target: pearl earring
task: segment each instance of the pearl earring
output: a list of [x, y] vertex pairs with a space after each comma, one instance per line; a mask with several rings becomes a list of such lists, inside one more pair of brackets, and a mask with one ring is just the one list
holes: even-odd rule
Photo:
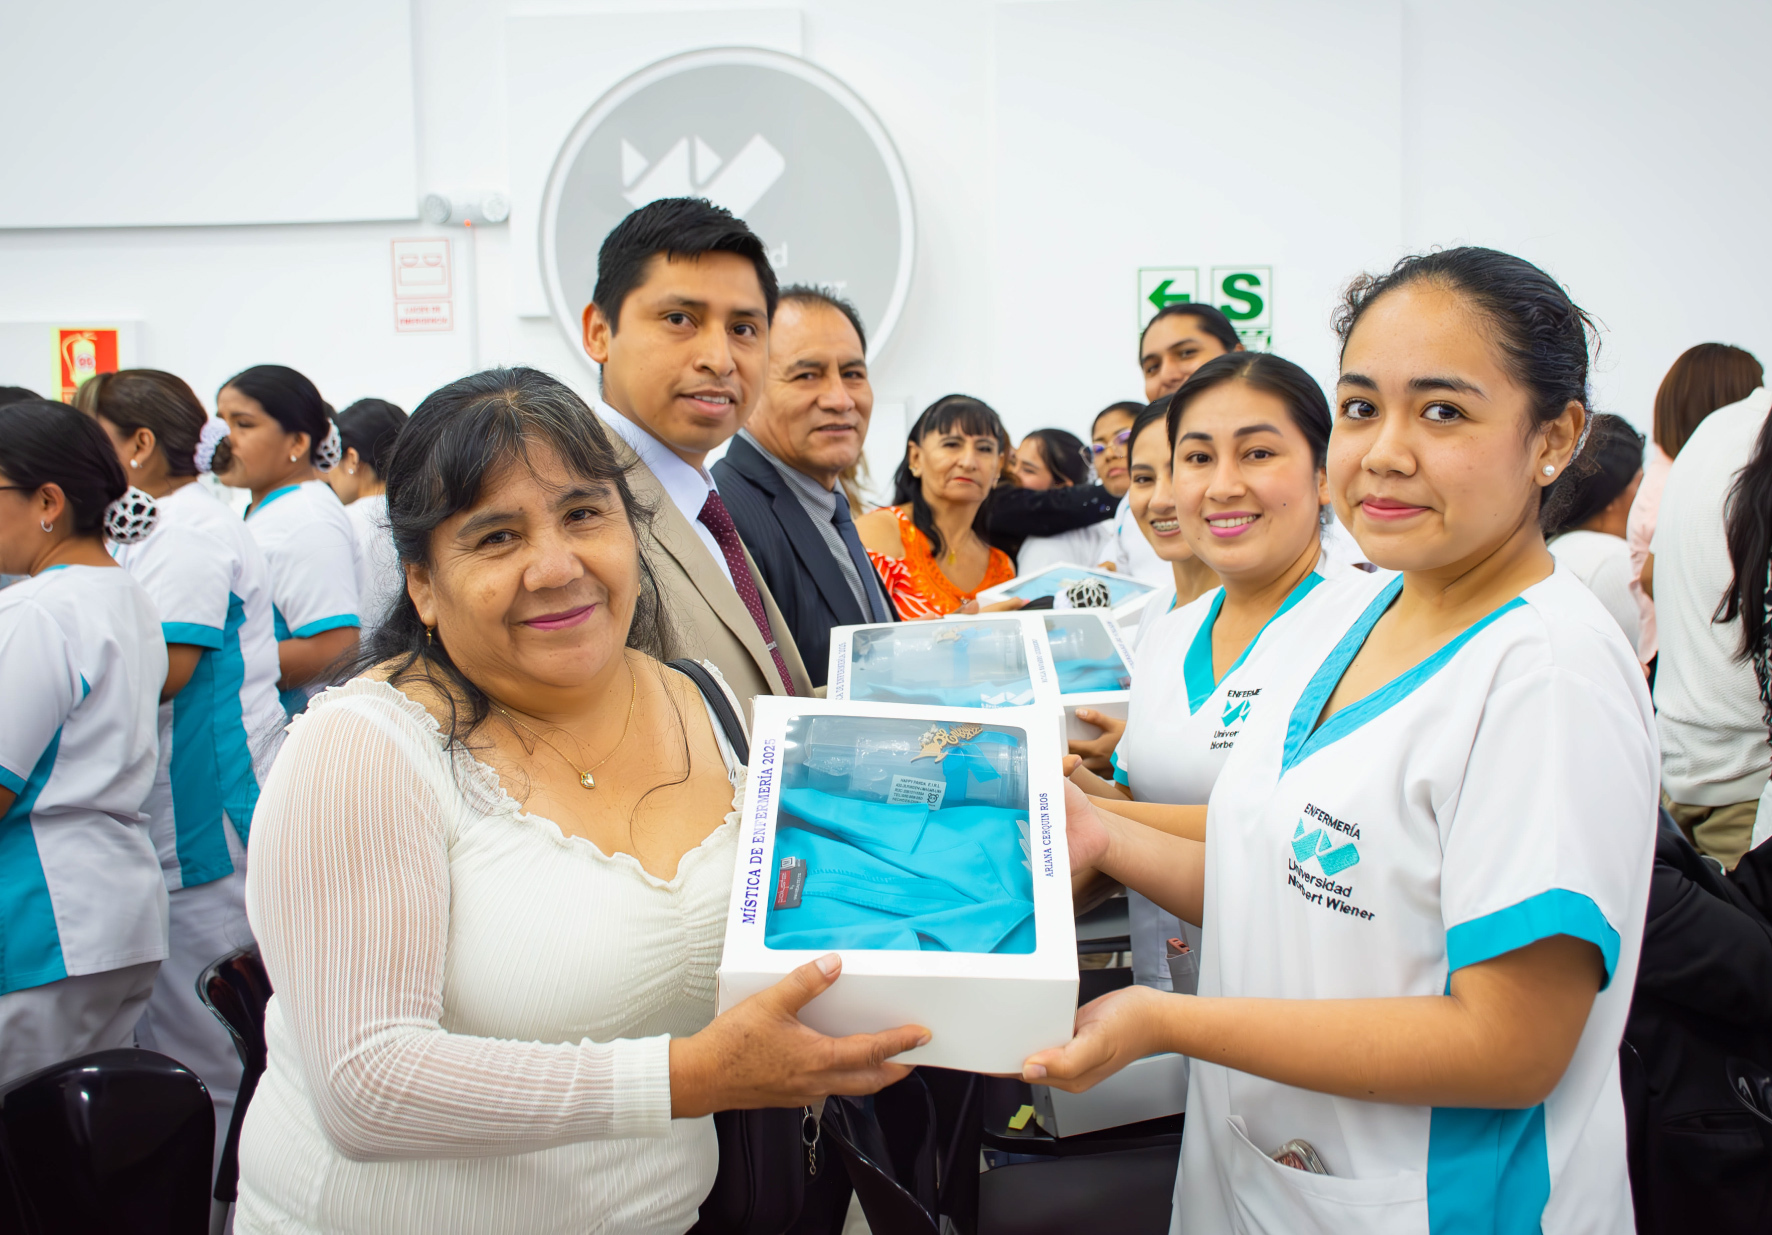
[[40, 521], [40, 528], [46, 533], [53, 533], [53, 524], [49, 522]]
[[291, 455], [288, 460], [292, 463], [298, 461], [299, 455]]
[[139, 461], [132, 459], [129, 464], [132, 469], [139, 469]]
[[1547, 463], [1542, 469], [1544, 475], [1549, 476], [1553, 476], [1556, 470], [1554, 466]]

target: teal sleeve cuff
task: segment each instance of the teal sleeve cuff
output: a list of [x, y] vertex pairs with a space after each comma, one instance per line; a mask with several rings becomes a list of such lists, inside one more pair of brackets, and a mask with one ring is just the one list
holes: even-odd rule
[[1110, 764], [1113, 770], [1113, 783], [1129, 788], [1129, 780], [1125, 771], [1121, 768], [1116, 752], [1110, 753]]
[[1610, 984], [1620, 952], [1620, 937], [1594, 901], [1585, 895], [1562, 889], [1551, 889], [1508, 907], [1454, 927], [1447, 932], [1446, 947], [1449, 973], [1467, 966], [1485, 961], [1553, 936], [1566, 935], [1587, 941], [1600, 949], [1606, 971], [1602, 991]]
[[289, 632], [289, 638], [307, 638], [337, 628], [361, 626], [357, 614], [340, 614], [310, 622]]
[[163, 640], [169, 644], [186, 644], [213, 650], [221, 649], [223, 641], [223, 633], [220, 629], [188, 622], [162, 622]]
[[0, 765], [0, 786], [12, 792], [16, 795], [22, 793], [27, 779], [14, 773], [10, 770]]

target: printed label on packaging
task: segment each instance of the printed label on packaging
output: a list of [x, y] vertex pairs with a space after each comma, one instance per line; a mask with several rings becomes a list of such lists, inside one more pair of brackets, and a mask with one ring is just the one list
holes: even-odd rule
[[807, 871], [807, 863], [803, 858], [786, 857], [781, 859], [774, 905], [775, 909], [790, 909], [800, 907]]
[[895, 774], [891, 782], [888, 793], [888, 804], [926, 805], [933, 810], [941, 808], [947, 787], [946, 780], [930, 780]]

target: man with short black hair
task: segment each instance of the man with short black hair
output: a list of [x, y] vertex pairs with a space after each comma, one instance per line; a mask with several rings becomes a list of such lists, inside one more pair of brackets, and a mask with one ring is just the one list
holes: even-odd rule
[[820, 289], [797, 286], [784, 290], [771, 331], [768, 373], [756, 412], [712, 471], [741, 534], [786, 617], [815, 687], [825, 684], [831, 627], [895, 619], [858, 535], [839, 477], [861, 457], [873, 404], [862, 324], [852, 305]]
[[811, 694], [811, 684], [787, 625], [743, 545], [705, 462], [707, 454], [740, 430], [761, 392], [778, 287], [761, 242], [740, 219], [702, 199], [677, 198], [657, 200], [625, 217], [602, 242], [592, 302], [582, 312], [585, 351], [601, 366], [601, 392], [595, 412], [631, 452], [629, 482], [636, 499], [655, 511], [645, 547], [677, 645], [671, 652], [709, 660], [718, 667], [747, 710], [754, 695]]

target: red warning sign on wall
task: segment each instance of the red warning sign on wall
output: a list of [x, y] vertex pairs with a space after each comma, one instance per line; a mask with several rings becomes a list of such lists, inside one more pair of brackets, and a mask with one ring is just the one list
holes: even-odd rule
[[58, 328], [56, 332], [57, 368], [56, 397], [63, 402], [70, 402], [78, 385], [96, 374], [116, 372], [119, 366], [119, 331], [114, 328]]

